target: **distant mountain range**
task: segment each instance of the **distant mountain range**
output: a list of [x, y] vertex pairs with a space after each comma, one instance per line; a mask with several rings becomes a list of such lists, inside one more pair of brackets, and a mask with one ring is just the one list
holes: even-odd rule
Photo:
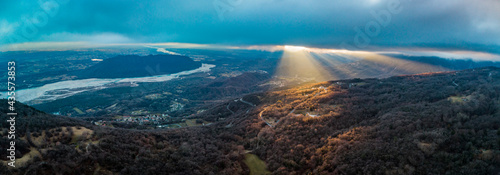
[[158, 75], [171, 74], [194, 69], [201, 67], [201, 62], [196, 62], [189, 58], [190, 57], [175, 55], [150, 55], [146, 56], [128, 55], [122, 55], [103, 60], [103, 61], [93, 66], [83, 70], [74, 73], [80, 78], [120, 78], [141, 77]]
[[320, 59], [319, 61], [324, 64], [331, 75], [329, 78], [322, 81], [358, 78], [385, 78], [400, 75], [408, 75], [421, 73], [460, 70], [484, 67], [491, 66], [496, 67], [500, 67], [500, 62], [490, 61], [477, 61], [470, 59], [452, 59], [430, 56], [410, 56], [399, 54], [387, 54], [383, 55], [374, 55], [359, 57], [357, 61], [350, 62], [342, 60], [337, 64], [332, 64]]
[[386, 54], [386, 56], [394, 57], [395, 58], [423, 63], [433, 65], [439, 66], [453, 70], [460, 70], [476, 68], [481, 67], [487, 67], [489, 66], [500, 67], [500, 60], [495, 61], [481, 60], [477, 60], [477, 61], [470, 59], [449, 59], [440, 57], [432, 56], [412, 56], [397, 54]]

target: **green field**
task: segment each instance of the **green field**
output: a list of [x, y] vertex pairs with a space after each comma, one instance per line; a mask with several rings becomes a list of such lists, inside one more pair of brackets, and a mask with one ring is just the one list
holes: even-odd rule
[[470, 100], [472, 98], [469, 96], [452, 96], [447, 99], [449, 100], [453, 103], [464, 103]]
[[271, 174], [271, 172], [267, 170], [267, 168], [266, 163], [257, 156], [258, 155], [252, 154], [246, 154], [245, 157], [244, 163], [249, 167], [250, 171], [250, 175], [264, 175]]

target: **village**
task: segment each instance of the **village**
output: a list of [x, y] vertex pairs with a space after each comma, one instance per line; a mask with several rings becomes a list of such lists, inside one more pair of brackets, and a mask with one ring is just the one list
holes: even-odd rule
[[139, 116], [140, 115], [134, 116], [118, 116], [114, 117], [110, 120], [104, 120], [92, 121], [92, 123], [96, 125], [101, 126], [116, 127], [113, 125], [120, 125], [141, 126], [147, 126], [147, 128], [162, 129], [166, 129], [186, 127], [197, 126], [204, 126], [212, 123], [199, 119], [194, 119], [178, 118], [172, 117], [167, 114], [147, 114], [149, 115]]
[[114, 120], [106, 121], [101, 120], [93, 122], [93, 124], [98, 125], [105, 126], [111, 122], [123, 123], [127, 124], [131, 124], [135, 123], [141, 125], [146, 124], [150, 125], [151, 124], [157, 125], [166, 122], [171, 121], [171, 117], [167, 114], [147, 114], [149, 115], [141, 116], [117, 116], [112, 119]]

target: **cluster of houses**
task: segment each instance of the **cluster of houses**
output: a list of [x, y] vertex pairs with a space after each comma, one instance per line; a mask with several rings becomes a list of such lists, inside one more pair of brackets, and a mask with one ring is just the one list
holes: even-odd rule
[[[324, 87], [325, 86], [321, 86], [317, 88], [313, 87], [312, 90], [317, 90], [315, 89], [323, 90], [325, 94], [326, 93], [328, 92], [328, 88]], [[338, 82], [337, 81], [337, 83], [338, 83]]]
[[[184, 106], [186, 106], [180, 103], [176, 102], [174, 102], [171, 106], [170, 104], [171, 109], [168, 111], [177, 111], [183, 109]], [[177, 101], [177, 99], [175, 100]]]
[[350, 88], [354, 86], [358, 86], [360, 84], [358, 83], [346, 83], [348, 84], [341, 82], [337, 82], [334, 84], [341, 86], [343, 88]]
[[[139, 125], [148, 124], [161, 124], [159, 123], [167, 120], [171, 117], [167, 114], [162, 114], [160, 115], [156, 115], [136, 116], [123, 116], [116, 119], [115, 118], [113, 122], [124, 123], [128, 123], [126, 124], [133, 123], [138, 123]], [[92, 122], [96, 125], [99, 125], [106, 126], [107, 122], [108, 121], [104, 121], [100, 120], [96, 122]]]
[[124, 116], [120, 119], [116, 119], [115, 121], [117, 122], [132, 123], [139, 123], [140, 125], [145, 124], [158, 124], [163, 121], [171, 117], [167, 114], [163, 114], [161, 115], [154, 115], [138, 116], [134, 117], [130, 116]]

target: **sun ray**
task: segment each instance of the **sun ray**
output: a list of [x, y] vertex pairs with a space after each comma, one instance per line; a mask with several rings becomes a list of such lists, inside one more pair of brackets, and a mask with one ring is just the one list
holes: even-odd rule
[[322, 81], [355, 78], [361, 78], [386, 77], [403, 74], [412, 74], [437, 71], [445, 71], [445, 68], [415, 61], [396, 58], [390, 56], [379, 54], [375, 52], [326, 49], [309, 48], [301, 46], [288, 46], [283, 46], [283, 54], [278, 65], [276, 73], [278, 77], [284, 77], [297, 80], [318, 82]]
[[295, 78], [306, 80], [317, 81], [324, 81], [332, 78], [328, 71], [313, 57], [306, 47], [296, 46], [285, 46], [284, 51], [282, 57], [278, 66], [277, 75], [282, 77]]

